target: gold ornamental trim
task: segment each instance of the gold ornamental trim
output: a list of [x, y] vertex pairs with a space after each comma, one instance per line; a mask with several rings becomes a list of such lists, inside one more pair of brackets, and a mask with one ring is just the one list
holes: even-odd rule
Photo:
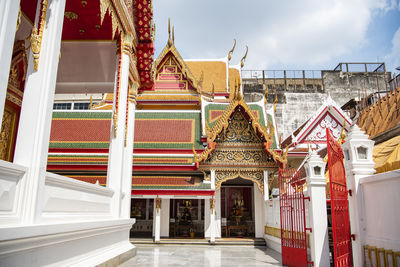
[[125, 53], [125, 54], [129, 55], [133, 53], [133, 38], [131, 34], [128, 34], [122, 33], [121, 38], [121, 53]]
[[129, 9], [124, 1], [122, 0], [108, 0], [111, 1], [113, 5], [125, 32], [131, 34], [133, 38], [133, 43], [135, 48], [136, 47], [138, 43], [138, 39], [136, 33], [136, 31], [133, 20], [133, 14], [130, 14]]
[[35, 71], [37, 71], [39, 66], [39, 62], [41, 49], [43, 34], [43, 33], [45, 26], [48, 3], [48, 0], [43, 0], [41, 3], [41, 11], [40, 16], [38, 20], [38, 26], [34, 25], [30, 38], [31, 48], [33, 56], [34, 68]]
[[215, 191], [219, 190], [223, 182], [224, 182], [235, 179], [240, 177], [241, 178], [255, 182], [257, 184], [258, 188], [263, 195], [264, 193], [264, 172], [259, 170], [251, 171], [247, 171], [239, 169], [234, 169], [230, 170], [220, 171], [215, 171]]
[[265, 226], [265, 234], [281, 239], [281, 228], [269, 226]]
[[113, 37], [114, 38], [116, 32], [120, 33], [123, 32], [132, 36], [133, 45], [134, 49], [137, 46], [138, 42], [135, 28], [133, 23], [133, 19], [131, 15], [129, 15], [129, 11], [126, 5], [123, 1], [119, 0], [100, 0], [101, 24], [103, 23], [103, 18], [108, 11], [111, 17]]

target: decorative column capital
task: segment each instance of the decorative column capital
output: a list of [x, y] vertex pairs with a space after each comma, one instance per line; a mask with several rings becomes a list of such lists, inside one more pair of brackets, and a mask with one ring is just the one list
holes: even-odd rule
[[342, 146], [343, 151], [345, 160], [346, 169], [351, 169], [358, 174], [372, 175], [375, 171], [374, 168], [373, 153], [374, 141], [369, 139], [367, 134], [366, 134], [355, 124], [350, 127], [350, 132], [345, 140], [345, 142]]
[[133, 53], [133, 36], [131, 34], [127, 34], [123, 33], [121, 35], [121, 52], [129, 55]]
[[210, 209], [213, 214], [215, 211], [215, 199], [214, 195], [211, 199], [210, 197]]
[[309, 152], [309, 157], [307, 161], [304, 165], [305, 171], [306, 169], [307, 179], [306, 177], [307, 186], [326, 186], [326, 183], [324, 175], [325, 171], [326, 164], [321, 157], [317, 154], [315, 150]]
[[130, 102], [136, 104], [136, 99], [138, 92], [139, 83], [135, 81], [133, 81], [129, 83], [129, 87], [128, 98]]
[[42, 0], [41, 3], [41, 8], [38, 20], [38, 26], [34, 25], [30, 37], [31, 48], [33, 57], [34, 69], [36, 71], [38, 70], [39, 66], [39, 62], [42, 43], [43, 34], [45, 26], [46, 21], [46, 17], [48, 2], [48, 0]]
[[161, 198], [157, 197], [156, 198], [156, 212], [159, 213], [161, 208]]

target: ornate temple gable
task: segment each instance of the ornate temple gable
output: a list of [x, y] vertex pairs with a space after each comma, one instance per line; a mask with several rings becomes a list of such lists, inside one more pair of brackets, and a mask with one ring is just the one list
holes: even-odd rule
[[183, 71], [183, 69], [179, 63], [179, 61], [174, 57], [172, 53], [169, 53], [157, 69], [155, 84], [155, 91], [171, 91], [177, 93], [177, 92], [181, 93], [186, 92], [193, 93], [197, 93], [196, 89], [193, 85], [192, 81], [188, 79], [186, 74]]
[[262, 193], [264, 193], [264, 170], [276, 170], [279, 165], [274, 159], [272, 155], [266, 152], [263, 138], [257, 134], [249, 122], [249, 117], [240, 109], [236, 109], [230, 118], [228, 126], [218, 134], [215, 140], [215, 148], [206, 160], [201, 162], [200, 169], [204, 170], [215, 169], [215, 189], [218, 190], [223, 182], [240, 177], [255, 182]]
[[[170, 74], [180, 74], [179, 78], [177, 75], [174, 80], [173, 77], [168, 77], [167, 82], [169, 78], [178, 82], [178, 78], [185, 79], [190, 84], [190, 88], [186, 88], [199, 93], [199, 90], [197, 82], [189, 69], [174, 45], [170, 38], [168, 43], [158, 57], [155, 62], [156, 70], [156, 90], [157, 88], [157, 83], [164, 83], [166, 74], [172, 75]], [[175, 69], [175, 72], [171, 72]]]
[[[154, 89], [150, 91], [143, 91], [138, 95], [137, 100], [139, 108], [145, 103], [150, 109], [149, 105], [168, 104], [178, 105], [189, 109], [193, 109], [193, 107], [199, 107], [200, 101], [201, 101], [198, 86], [188, 68], [176, 49], [174, 45], [169, 43], [160, 54], [155, 62], [156, 70], [155, 82]], [[165, 105], [160, 108], [166, 108]]]
[[302, 128], [298, 133], [294, 141], [292, 141], [293, 144], [302, 143], [326, 143], [326, 128], [330, 128], [333, 132], [335, 138], [339, 138], [342, 128], [344, 127], [345, 132], [348, 132], [351, 124], [351, 120], [348, 117], [338, 105], [334, 102], [330, 95], [324, 103], [314, 115]]
[[260, 137], [256, 135], [249, 122], [247, 118], [237, 109], [232, 115], [230, 119], [230, 123], [226, 129], [218, 135], [215, 141], [217, 142], [217, 146], [226, 144], [236, 146], [234, 145], [253, 144], [258, 144], [262, 145], [263, 143]]
[[264, 143], [261, 137], [257, 135], [255, 131], [251, 126], [247, 117], [240, 110], [236, 110], [232, 115], [229, 122], [229, 125], [219, 134], [215, 140], [215, 148], [211, 155], [200, 165], [204, 168], [214, 167], [221, 168], [240, 168], [243, 170], [252, 170], [262, 168], [273, 168], [277, 166], [272, 156], [264, 151]]
[[234, 96], [229, 104], [218, 118], [212, 125], [212, 128], [207, 123], [205, 124], [208, 147], [202, 153], [198, 154], [194, 151], [194, 156], [196, 164], [201, 164], [208, 159], [216, 148], [217, 138], [221, 138], [221, 133], [226, 132], [229, 127], [231, 127], [233, 115], [237, 117], [236, 112], [240, 112], [247, 120], [246, 127], [251, 128], [253, 132], [262, 142], [262, 147], [263, 151], [272, 157], [275, 162], [286, 163], [286, 152], [282, 154], [276, 151], [272, 148], [273, 142], [273, 136], [274, 130], [267, 119], [267, 126], [264, 126], [255, 115], [243, 99], [239, 90], [240, 85], [235, 88]]
[[325, 115], [319, 122], [306, 137], [304, 140], [306, 142], [326, 142], [326, 129], [329, 128], [332, 130], [334, 138], [337, 139], [339, 138], [341, 133], [342, 127], [342, 122], [338, 122], [336, 118], [329, 113], [326, 113]]

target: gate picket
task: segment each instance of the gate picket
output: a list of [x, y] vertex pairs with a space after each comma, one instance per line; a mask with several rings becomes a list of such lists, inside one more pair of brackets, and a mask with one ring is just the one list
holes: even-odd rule
[[334, 261], [335, 267], [342, 267], [353, 266], [350, 228], [348, 206], [348, 194], [346, 182], [345, 170], [343, 160], [343, 152], [340, 145], [333, 137], [331, 132], [327, 127], [327, 147], [328, 157], [329, 175], [331, 199], [332, 229], [333, 235]]
[[305, 215], [305, 200], [303, 192], [303, 185], [305, 180], [301, 178], [298, 172], [294, 169], [279, 169], [279, 185], [280, 207], [281, 233], [282, 261], [283, 265], [294, 267], [308, 267], [307, 256], [306, 226]]

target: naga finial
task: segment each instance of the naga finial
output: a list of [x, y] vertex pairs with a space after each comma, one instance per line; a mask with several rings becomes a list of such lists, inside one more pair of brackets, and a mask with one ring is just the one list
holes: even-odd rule
[[228, 61], [232, 60], [231, 59], [232, 53], [233, 53], [236, 46], [236, 39], [234, 39], [234, 44], [232, 48], [228, 53]]
[[241, 83], [240, 85], [240, 80], [237, 80], [236, 78], [235, 83], [235, 95], [234, 99], [241, 100], [242, 96], [241, 97], [240, 87]]
[[168, 44], [169, 47], [171, 47], [173, 43], [171, 39], [171, 32], [170, 21], [170, 17], [168, 20], [168, 35], [169, 35], [167, 44]]
[[346, 119], [344, 119], [344, 122], [341, 132], [338, 142], [341, 144], [345, 143], [344, 142], [345, 137], [346, 138], [345, 128], [346, 124]]
[[277, 93], [275, 89], [274, 90], [275, 98], [273, 104], [274, 111], [276, 114], [276, 104], [278, 101]]
[[246, 50], [245, 54], [241, 60], [241, 68], [245, 67], [244, 66], [244, 62], [247, 56], [248, 52], [248, 47], [246, 44]]
[[204, 73], [202, 69], [201, 74], [199, 80], [197, 82], [198, 86], [201, 88], [203, 84], [204, 78]]
[[268, 87], [266, 87], [266, 90], [264, 96], [264, 103], [267, 104], [268, 93], [269, 91], [268, 92]]

